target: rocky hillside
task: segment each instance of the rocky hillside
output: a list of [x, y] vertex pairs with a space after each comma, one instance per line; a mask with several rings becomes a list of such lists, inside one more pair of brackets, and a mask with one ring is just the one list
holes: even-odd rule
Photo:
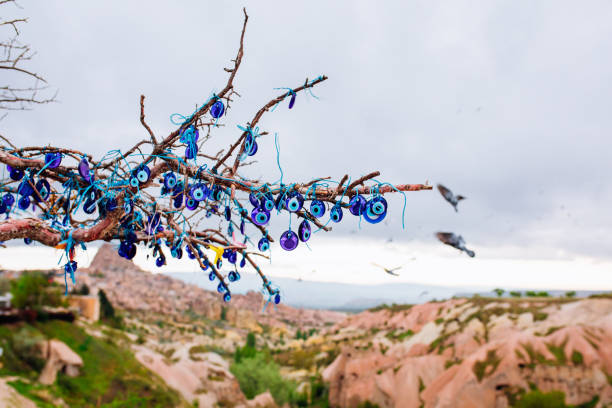
[[179, 317], [188, 311], [217, 321], [223, 312], [226, 318], [231, 324], [245, 328], [254, 328], [258, 323], [276, 327], [289, 324], [308, 329], [340, 322], [346, 315], [338, 312], [303, 309], [298, 309], [283, 305], [269, 305], [263, 310], [265, 302], [263, 296], [258, 292], [252, 291], [245, 295], [233, 295], [230, 304], [224, 303], [218, 293], [202, 289], [165, 275], [146, 272], [131, 262], [118, 256], [116, 249], [111, 244], [105, 244], [99, 249], [90, 266], [78, 275], [77, 285], [84, 283], [93, 288], [103, 289], [113, 304], [127, 310], [141, 310]]
[[325, 341], [341, 345], [341, 353], [323, 372], [323, 377], [330, 385], [330, 402], [332, 406], [355, 407], [368, 401], [381, 407], [505, 407], [514, 405], [529, 392], [563, 391], [566, 404], [574, 406], [612, 406], [612, 299], [602, 298], [578, 300], [566, 299], [494, 299], [472, 298], [368, 311], [348, 318], [334, 326], [324, 335]]

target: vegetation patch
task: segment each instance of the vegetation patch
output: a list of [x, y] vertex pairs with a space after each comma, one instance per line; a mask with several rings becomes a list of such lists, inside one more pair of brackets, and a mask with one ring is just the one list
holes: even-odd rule
[[479, 382], [484, 378], [494, 373], [498, 366], [501, 360], [496, 354], [496, 350], [488, 350], [486, 358], [484, 361], [476, 361], [473, 366], [473, 371]]

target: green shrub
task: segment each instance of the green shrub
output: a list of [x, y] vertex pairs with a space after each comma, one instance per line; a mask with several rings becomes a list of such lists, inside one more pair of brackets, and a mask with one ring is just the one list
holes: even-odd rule
[[565, 396], [563, 392], [558, 391], [554, 391], [546, 393], [537, 390], [524, 394], [523, 396], [516, 404], [516, 408], [567, 408], [565, 401]]
[[39, 310], [44, 306], [59, 306], [61, 303], [61, 294], [58, 287], [52, 287], [46, 277], [40, 272], [23, 272], [17, 280], [11, 282], [11, 293], [13, 296], [11, 302], [14, 307], [20, 309], [26, 309]]

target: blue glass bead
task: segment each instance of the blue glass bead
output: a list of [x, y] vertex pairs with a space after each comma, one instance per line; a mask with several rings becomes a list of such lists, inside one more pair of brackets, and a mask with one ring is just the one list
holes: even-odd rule
[[310, 212], [315, 218], [319, 218], [325, 214], [325, 206], [323, 202], [319, 200], [313, 200], [310, 205]]
[[68, 273], [72, 273], [76, 271], [78, 266], [76, 261], [69, 261], [71, 262], [66, 263], [64, 267], [65, 272]]
[[127, 200], [125, 201], [124, 202], [124, 206], [123, 204], [124, 211], [127, 215], [128, 214], [132, 213], [133, 209], [133, 205], [132, 205], [131, 201]]
[[32, 243], [32, 239], [28, 237], [26, 237], [25, 239], [24, 237], [24, 242], [26, 245], [30, 245]]
[[285, 205], [289, 212], [296, 212], [302, 209], [304, 201], [304, 200], [303, 196], [299, 193], [294, 191], [288, 195], [285, 201]]
[[222, 258], [226, 258], [227, 259], [232, 251], [232, 250], [228, 248], [229, 249], [224, 249], [222, 256]]
[[164, 182], [163, 180], [164, 185], [167, 189], [171, 190], [175, 187], [177, 183], [177, 179], [175, 174], [171, 172], [169, 172], [164, 175]]
[[7, 210], [8, 209], [6, 204], [4, 200], [0, 200], [0, 214], [4, 214]]
[[129, 230], [125, 235], [125, 241], [127, 241], [129, 243], [135, 243], [137, 238], [136, 234], [133, 230]]
[[236, 280], [236, 272], [232, 271], [230, 272], [229, 272], [228, 276], [228, 280], [231, 282], [235, 282]]
[[337, 223], [341, 221], [343, 216], [343, 212], [340, 206], [338, 205], [334, 205], [330, 211], [330, 218], [333, 222]]
[[240, 267], [243, 268], [246, 266], [246, 260], [243, 256], [242, 260], [241, 258]]
[[266, 238], [264, 237], [260, 239], [258, 243], [258, 249], [263, 252], [267, 251], [269, 248], [269, 240]]
[[218, 269], [220, 269], [221, 268], [223, 264], [222, 259], [218, 259], [216, 263], [217, 270]]
[[192, 198], [188, 198], [185, 203], [186, 208], [192, 211], [199, 207], [199, 202]]
[[210, 112], [213, 118], [217, 119], [219, 118], [223, 115], [224, 111], [225, 108], [223, 103], [221, 100], [217, 100], [210, 108]]
[[109, 197], [111, 198], [108, 198], [105, 204], [106, 210], [110, 212], [114, 211], [117, 207], [117, 200], [113, 197]]
[[216, 274], [215, 276], [214, 272], [211, 271], [208, 276], [208, 277], [210, 281], [214, 281], [216, 277]]
[[258, 150], [258, 145], [256, 141], [253, 141], [252, 145], [251, 145], [249, 153], [248, 151], [248, 156], [252, 156], [255, 155]]
[[294, 92], [293, 91], [289, 104], [289, 109], [292, 109], [294, 105], [296, 100], [296, 95], [298, 95]]
[[126, 258], [129, 260], [133, 259], [135, 257], [137, 250], [137, 248], [135, 244], [133, 242], [129, 247], [127, 252], [126, 253]]
[[283, 196], [285, 195], [281, 192], [280, 191], [275, 200], [275, 207], [277, 211], [281, 211], [283, 207], [284, 203]]
[[175, 257], [178, 259], [182, 259], [183, 255], [183, 251], [181, 247], [180, 247], [176, 249], [175, 253]]
[[262, 206], [265, 210], [269, 212], [273, 210], [275, 207], [274, 199], [272, 195], [268, 193], [261, 199]]
[[86, 214], [90, 214], [94, 213], [96, 209], [96, 205], [95, 201], [87, 200], [85, 200], [83, 206], [83, 210]]
[[237, 260], [237, 253], [235, 251], [231, 251], [231, 252], [228, 257], [228, 261], [232, 264], [235, 264]]
[[363, 215], [364, 219], [369, 223], [375, 224], [381, 222], [385, 218], [387, 211], [387, 202], [383, 197], [379, 196], [373, 198], [368, 201], [364, 210]]
[[228, 221], [232, 220], [231, 219], [231, 210], [229, 206], [226, 206], [224, 211], [225, 219]]
[[139, 186], [140, 183], [137, 177], [131, 177], [129, 181], [130, 186], [135, 188]]
[[91, 177], [89, 164], [86, 158], [83, 158], [80, 162], [78, 166], [78, 169], [79, 173], [83, 179], [87, 182], [91, 182]]
[[260, 201], [259, 200], [254, 192], [251, 192], [249, 195], [249, 200], [251, 204], [255, 207], [257, 207], [260, 205]]
[[231, 294], [228, 292], [224, 294], [223, 299], [226, 302], [230, 302], [231, 298]]
[[35, 186], [36, 190], [39, 194], [34, 196], [37, 201], [41, 199], [44, 201], [46, 201], [50, 194], [51, 189], [50, 186], [49, 182], [45, 179], [39, 179]]
[[270, 218], [270, 213], [264, 210], [259, 208], [256, 208], [252, 210], [251, 215], [251, 219], [256, 225], [260, 225], [261, 226], [265, 225], [269, 222]]
[[203, 183], [198, 183], [191, 187], [189, 193], [192, 198], [197, 201], [201, 201], [205, 200], [206, 197], [205, 192], [206, 187]]
[[9, 171], [9, 175], [11, 179], [17, 181], [21, 180], [24, 176], [25, 173], [24, 170], [16, 168], [11, 168]]
[[156, 266], [158, 267], [162, 267], [165, 263], [165, 259], [161, 256], [156, 259]]
[[295, 249], [298, 245], [299, 241], [297, 234], [290, 230], [287, 230], [281, 235], [280, 240], [280, 244], [283, 249], [287, 251], [291, 251]]
[[54, 153], [46, 153], [45, 158], [45, 164], [48, 168], [53, 169], [58, 167], [61, 163], [62, 158], [62, 154], [58, 152]]
[[365, 208], [366, 204], [366, 200], [363, 196], [359, 195], [356, 195], [350, 200], [349, 205], [349, 210], [352, 214], [356, 216], [360, 216]]
[[298, 229], [298, 233], [299, 239], [303, 242], [307, 242], [309, 239], [311, 235], [311, 229], [310, 224], [307, 220], [303, 220], [300, 224]]
[[34, 189], [30, 184], [28, 179], [26, 177], [19, 185], [17, 191], [18, 194], [24, 196], [30, 196], [34, 193]]
[[135, 174], [139, 182], [142, 184], [146, 183], [149, 180], [151, 171], [150, 170], [147, 166], [142, 166], [137, 169], [136, 170]]
[[183, 193], [180, 193], [176, 195], [173, 200], [173, 204], [175, 208], [179, 208], [182, 206], [183, 200]]
[[198, 150], [198, 146], [194, 143], [195, 144], [189, 144], [186, 146], [185, 153], [185, 158], [189, 160], [195, 158], [197, 154]]
[[7, 205], [5, 206], [10, 207], [14, 204], [15, 200], [14, 196], [12, 194], [8, 193], [3, 196], [3, 202]]
[[241, 234], [243, 234], [244, 236], [245, 230], [245, 222], [243, 218], [241, 218], [240, 227], [239, 227]]
[[191, 259], [195, 259], [195, 255], [194, 254], [189, 246], [186, 246], [186, 252], [189, 258]]
[[217, 291], [220, 293], [224, 293], [226, 290], [226, 288], [223, 282], [220, 282], [217, 287]]
[[276, 294], [274, 298], [274, 302], [275, 304], [279, 304], [281, 300], [281, 297], [279, 293], [276, 293]]
[[22, 210], [26, 210], [29, 206], [31, 202], [29, 197], [27, 196], [22, 196], [18, 201], [18, 208]]
[[217, 186], [217, 187], [214, 188], [213, 193], [213, 200], [216, 201], [220, 201], [223, 199], [224, 195], [223, 189]]

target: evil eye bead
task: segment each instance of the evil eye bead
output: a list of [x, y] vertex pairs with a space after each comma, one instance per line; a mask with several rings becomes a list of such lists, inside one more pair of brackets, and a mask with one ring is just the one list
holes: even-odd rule
[[205, 200], [206, 196], [206, 186], [203, 184], [199, 183], [190, 188], [190, 196], [195, 200], [199, 202]]
[[0, 200], [0, 214], [4, 214], [7, 210], [8, 209], [6, 204], [4, 200]]
[[18, 201], [18, 208], [22, 210], [26, 210], [29, 206], [31, 202], [30, 198], [27, 196], [22, 196]]
[[150, 170], [147, 166], [143, 166], [139, 168], [138, 168], [136, 172], [136, 176], [139, 182], [142, 184], [146, 183], [149, 180], [151, 171]]
[[245, 230], [245, 223], [244, 219], [241, 219], [240, 226], [239, 228], [242, 235], [243, 234], [244, 236]]
[[175, 196], [173, 200], [173, 204], [175, 208], [179, 208], [182, 206], [183, 200], [183, 193], [181, 192]]
[[193, 211], [199, 206], [199, 202], [192, 198], [190, 198], [186, 200], [185, 204], [186, 208], [192, 211]]
[[189, 259], [195, 259], [195, 254], [194, 254], [189, 246], [186, 246], [186, 251]]
[[217, 187], [213, 192], [213, 198], [215, 201], [219, 201], [223, 199], [224, 193], [222, 189], [223, 188]]
[[32, 243], [32, 239], [30, 238], [24, 238], [24, 242], [26, 245], [30, 245]]
[[310, 206], [310, 212], [314, 217], [319, 218], [325, 214], [325, 206], [323, 202], [319, 200], [312, 200]]
[[208, 277], [210, 281], [214, 281], [216, 277], [216, 274], [215, 276], [214, 272], [211, 271], [208, 276]]
[[303, 242], [307, 242], [309, 239], [311, 235], [311, 229], [310, 224], [307, 220], [303, 220], [300, 224], [298, 229], [298, 233], [299, 239]]
[[193, 144], [188, 144], [185, 150], [185, 158], [188, 159], [194, 159], [196, 156], [198, 151], [198, 147], [195, 143]]
[[255, 207], [258, 207], [260, 204], [260, 202], [255, 193], [251, 192], [249, 195], [249, 200], [251, 204]]
[[295, 103], [297, 94], [294, 92], [293, 91], [289, 104], [289, 109], [292, 109]]
[[69, 261], [71, 262], [66, 263], [64, 267], [65, 272], [67, 273], [71, 273], [76, 272], [78, 266], [76, 261]]
[[266, 211], [271, 211], [275, 208], [275, 204], [273, 196], [271, 194], [267, 194], [262, 198], [261, 202], [263, 207]]
[[94, 213], [96, 209], [96, 205], [95, 201], [85, 200], [84, 204], [83, 205], [83, 210], [86, 214], [90, 214]]
[[281, 297], [279, 293], [276, 293], [275, 297], [274, 295], [274, 302], [275, 304], [279, 304], [281, 301]]
[[228, 221], [232, 220], [231, 219], [231, 208], [228, 206], [226, 206], [224, 211], [225, 219]]
[[11, 168], [9, 171], [9, 175], [12, 180], [17, 181], [21, 180], [24, 176], [24, 170], [16, 168]]
[[259, 251], [264, 252], [265, 252], [269, 249], [270, 243], [269, 245], [269, 240], [266, 238], [264, 237], [260, 239], [258, 243], [258, 247]]
[[83, 158], [80, 162], [78, 166], [78, 171], [81, 177], [87, 182], [91, 182], [90, 166], [86, 158]]
[[223, 264], [222, 259], [218, 259], [216, 263], [216, 265], [217, 269], [221, 269], [222, 265]]
[[302, 209], [304, 201], [304, 199], [302, 195], [296, 192], [295, 192], [291, 194], [290, 194], [285, 201], [285, 205], [289, 212], [296, 212]]
[[235, 264], [237, 260], [237, 253], [234, 251], [233, 251], [229, 254], [228, 259], [228, 260], [231, 264]]
[[280, 238], [280, 244], [283, 249], [287, 251], [291, 251], [295, 249], [298, 245], [299, 241], [298, 237], [296, 233], [290, 230], [288, 230], [283, 233]]
[[139, 186], [140, 182], [138, 178], [136, 177], [131, 177], [129, 182], [130, 186], [135, 188]]
[[384, 198], [379, 196], [380, 197], [375, 197], [369, 200], [366, 205], [363, 214], [364, 219], [369, 223], [375, 224], [381, 222], [385, 218], [387, 211], [387, 203]]
[[171, 172], [169, 172], [164, 175], [164, 182], [163, 180], [164, 185], [167, 189], [171, 190], [175, 187], [177, 183], [177, 179], [175, 174]]
[[259, 208], [256, 208], [252, 210], [251, 215], [251, 219], [256, 225], [260, 225], [261, 226], [265, 225], [269, 222], [270, 218], [270, 213], [266, 211]]
[[223, 299], [226, 302], [230, 302], [231, 298], [231, 294], [228, 292], [224, 294]]
[[240, 267], [243, 268], [246, 266], [246, 259], [243, 257], [240, 263]]
[[356, 195], [350, 200], [349, 205], [349, 210], [352, 215], [358, 216], [362, 215], [364, 209], [366, 205], [366, 200], [363, 196], [359, 195]]
[[128, 214], [132, 213], [133, 209], [133, 205], [132, 205], [131, 201], [126, 200], [124, 203], [123, 207], [126, 214]]
[[330, 218], [333, 222], [337, 223], [341, 221], [343, 216], [342, 208], [338, 205], [334, 205], [330, 211]]
[[136, 254], [137, 250], [137, 248], [135, 244], [133, 242], [129, 247], [126, 256], [127, 259], [130, 260], [134, 258]]
[[153, 235], [160, 224], [161, 220], [160, 215], [160, 213], [156, 213], [152, 216], [148, 216], [148, 220], [146, 225], [145, 232], [149, 235]]
[[221, 100], [217, 100], [210, 108], [210, 112], [213, 118], [217, 119], [219, 118], [223, 115], [224, 111], [225, 108], [223, 103]]
[[58, 152], [53, 153], [52, 151], [51, 153], [47, 153], [45, 156], [45, 164], [48, 168], [53, 169], [58, 167], [61, 163], [62, 158], [62, 154]]
[[222, 293], [226, 292], [226, 288], [223, 282], [220, 282], [217, 287], [217, 291], [220, 293]]
[[46, 201], [50, 194], [50, 187], [49, 182], [45, 179], [41, 179], [36, 183], [35, 187], [38, 194], [39, 195], [35, 197], [38, 201], [39, 197], [44, 201]]
[[230, 281], [231, 282], [235, 282], [239, 280], [240, 280], [241, 276], [239, 272], [235, 271], [233, 271], [228, 274], [228, 278]]
[[175, 253], [174, 251], [175, 258], [180, 259], [182, 259], [183, 253], [183, 251], [181, 247], [177, 247], [179, 248], [176, 248]]

